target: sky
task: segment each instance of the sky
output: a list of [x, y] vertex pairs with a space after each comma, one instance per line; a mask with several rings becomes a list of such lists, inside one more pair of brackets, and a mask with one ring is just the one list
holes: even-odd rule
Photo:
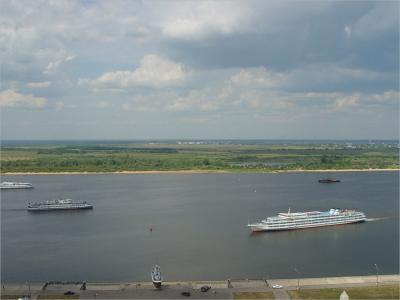
[[0, 0], [0, 91], [1, 139], [255, 139], [398, 139], [399, 133], [399, 1], [126, 1]]

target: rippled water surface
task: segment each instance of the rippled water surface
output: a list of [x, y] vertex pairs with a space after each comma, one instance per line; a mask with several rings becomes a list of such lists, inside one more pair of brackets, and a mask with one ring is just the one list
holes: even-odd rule
[[[150, 271], [153, 264], [160, 264], [166, 280], [212, 280], [232, 278], [288, 278], [297, 276], [293, 268], [298, 269], [302, 277], [376, 274], [374, 264], [378, 265], [379, 273], [399, 273], [399, 177], [397, 172], [325, 173], [262, 174], [106, 175], [10, 176], [3, 176], [1, 181], [28, 181], [36, 187], [32, 190], [1, 191], [1, 281], [16, 281], [79, 280], [104, 282], [150, 280]], [[326, 210], [333, 207], [358, 209], [365, 212], [371, 221], [359, 224], [291, 231], [251, 234], [246, 226], [249, 221], [255, 221], [287, 211], [290, 206], [291, 211]], [[38, 213], [26, 212], [28, 201], [42, 201], [61, 197], [90, 201], [95, 207], [90, 211], [50, 212]], [[332, 175], [343, 182], [336, 184], [319, 184], [317, 179]]]

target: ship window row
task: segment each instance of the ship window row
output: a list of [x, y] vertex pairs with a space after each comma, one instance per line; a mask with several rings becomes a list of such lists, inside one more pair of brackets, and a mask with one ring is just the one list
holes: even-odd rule
[[345, 218], [329, 219], [318, 219], [300, 220], [294, 220], [270, 221], [270, 223], [275, 223], [279, 224], [286, 223], [303, 222], [323, 222], [336, 221], [352, 219], [363, 218], [363, 216], [352, 216], [350, 217]]
[[[35, 206], [48, 207], [59, 207], [64, 205], [37, 205]], [[69, 207], [77, 207], [82, 205], [79, 204], [75, 204], [77, 205], [71, 204], [66, 205]]]
[[271, 228], [286, 228], [302, 226], [311, 225], [316, 225], [314, 226], [322, 225], [320, 226], [327, 225], [328, 225], [344, 224], [348, 222], [344, 221], [340, 221], [342, 222], [326, 223], [318, 223], [296, 224], [289, 224], [285, 226], [279, 225], [267, 225]]
[[314, 220], [306, 221], [301, 221], [283, 222], [269, 222], [268, 225], [280, 226], [285, 225], [293, 225], [310, 224], [314, 224], [318, 223], [325, 224], [330, 224], [340, 222], [359, 220], [364, 219], [362, 218], [347, 218], [349, 219], [337, 220], [326, 220], [321, 222], [321, 221]]
[[290, 220], [282, 222], [268, 222], [266, 223], [277, 224], [296, 223], [302, 223], [319, 222], [332, 222], [349, 220], [360, 219], [364, 219], [364, 217], [360, 217], [362, 216], [358, 217], [354, 217], [338, 219], [322, 220]]
[[300, 221], [321, 220], [340, 219], [346, 218], [344, 219], [346, 219], [350, 217], [364, 217], [361, 215], [347, 215], [345, 216], [331, 216], [327, 217], [309, 218], [299, 218], [293, 219], [289, 218], [285, 219], [270, 219], [271, 222], [279, 222], [296, 221]]
[[272, 223], [280, 223], [278, 224], [286, 223], [291, 222], [289, 223], [296, 222], [310, 222], [331, 221], [335, 221], [343, 219], [345, 220], [347, 219], [351, 219], [363, 217], [364, 216], [345, 216], [347, 217], [335, 218], [326, 218], [320, 219], [322, 218], [314, 219], [297, 219], [279, 220], [268, 220]]

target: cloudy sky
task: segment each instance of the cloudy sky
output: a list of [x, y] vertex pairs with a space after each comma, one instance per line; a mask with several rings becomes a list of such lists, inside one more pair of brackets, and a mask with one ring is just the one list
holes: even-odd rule
[[1, 84], [0, 89], [1, 139], [110, 139], [209, 138], [314, 139], [391, 139], [399, 137], [399, 1], [309, 1], [140, 1], [68, 1], [56, 0], [14, 1], [0, 0], [0, 32]]

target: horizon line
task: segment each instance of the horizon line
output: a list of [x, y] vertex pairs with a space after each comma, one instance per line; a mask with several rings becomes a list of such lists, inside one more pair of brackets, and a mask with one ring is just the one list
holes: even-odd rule
[[0, 142], [17, 141], [370, 141], [368, 142], [377, 141], [400, 141], [400, 138], [307, 138], [303, 139], [295, 138], [123, 138], [119, 139], [109, 138], [97, 138], [93, 139], [89, 138], [82, 138], [60, 139], [4, 139], [0, 138]]

